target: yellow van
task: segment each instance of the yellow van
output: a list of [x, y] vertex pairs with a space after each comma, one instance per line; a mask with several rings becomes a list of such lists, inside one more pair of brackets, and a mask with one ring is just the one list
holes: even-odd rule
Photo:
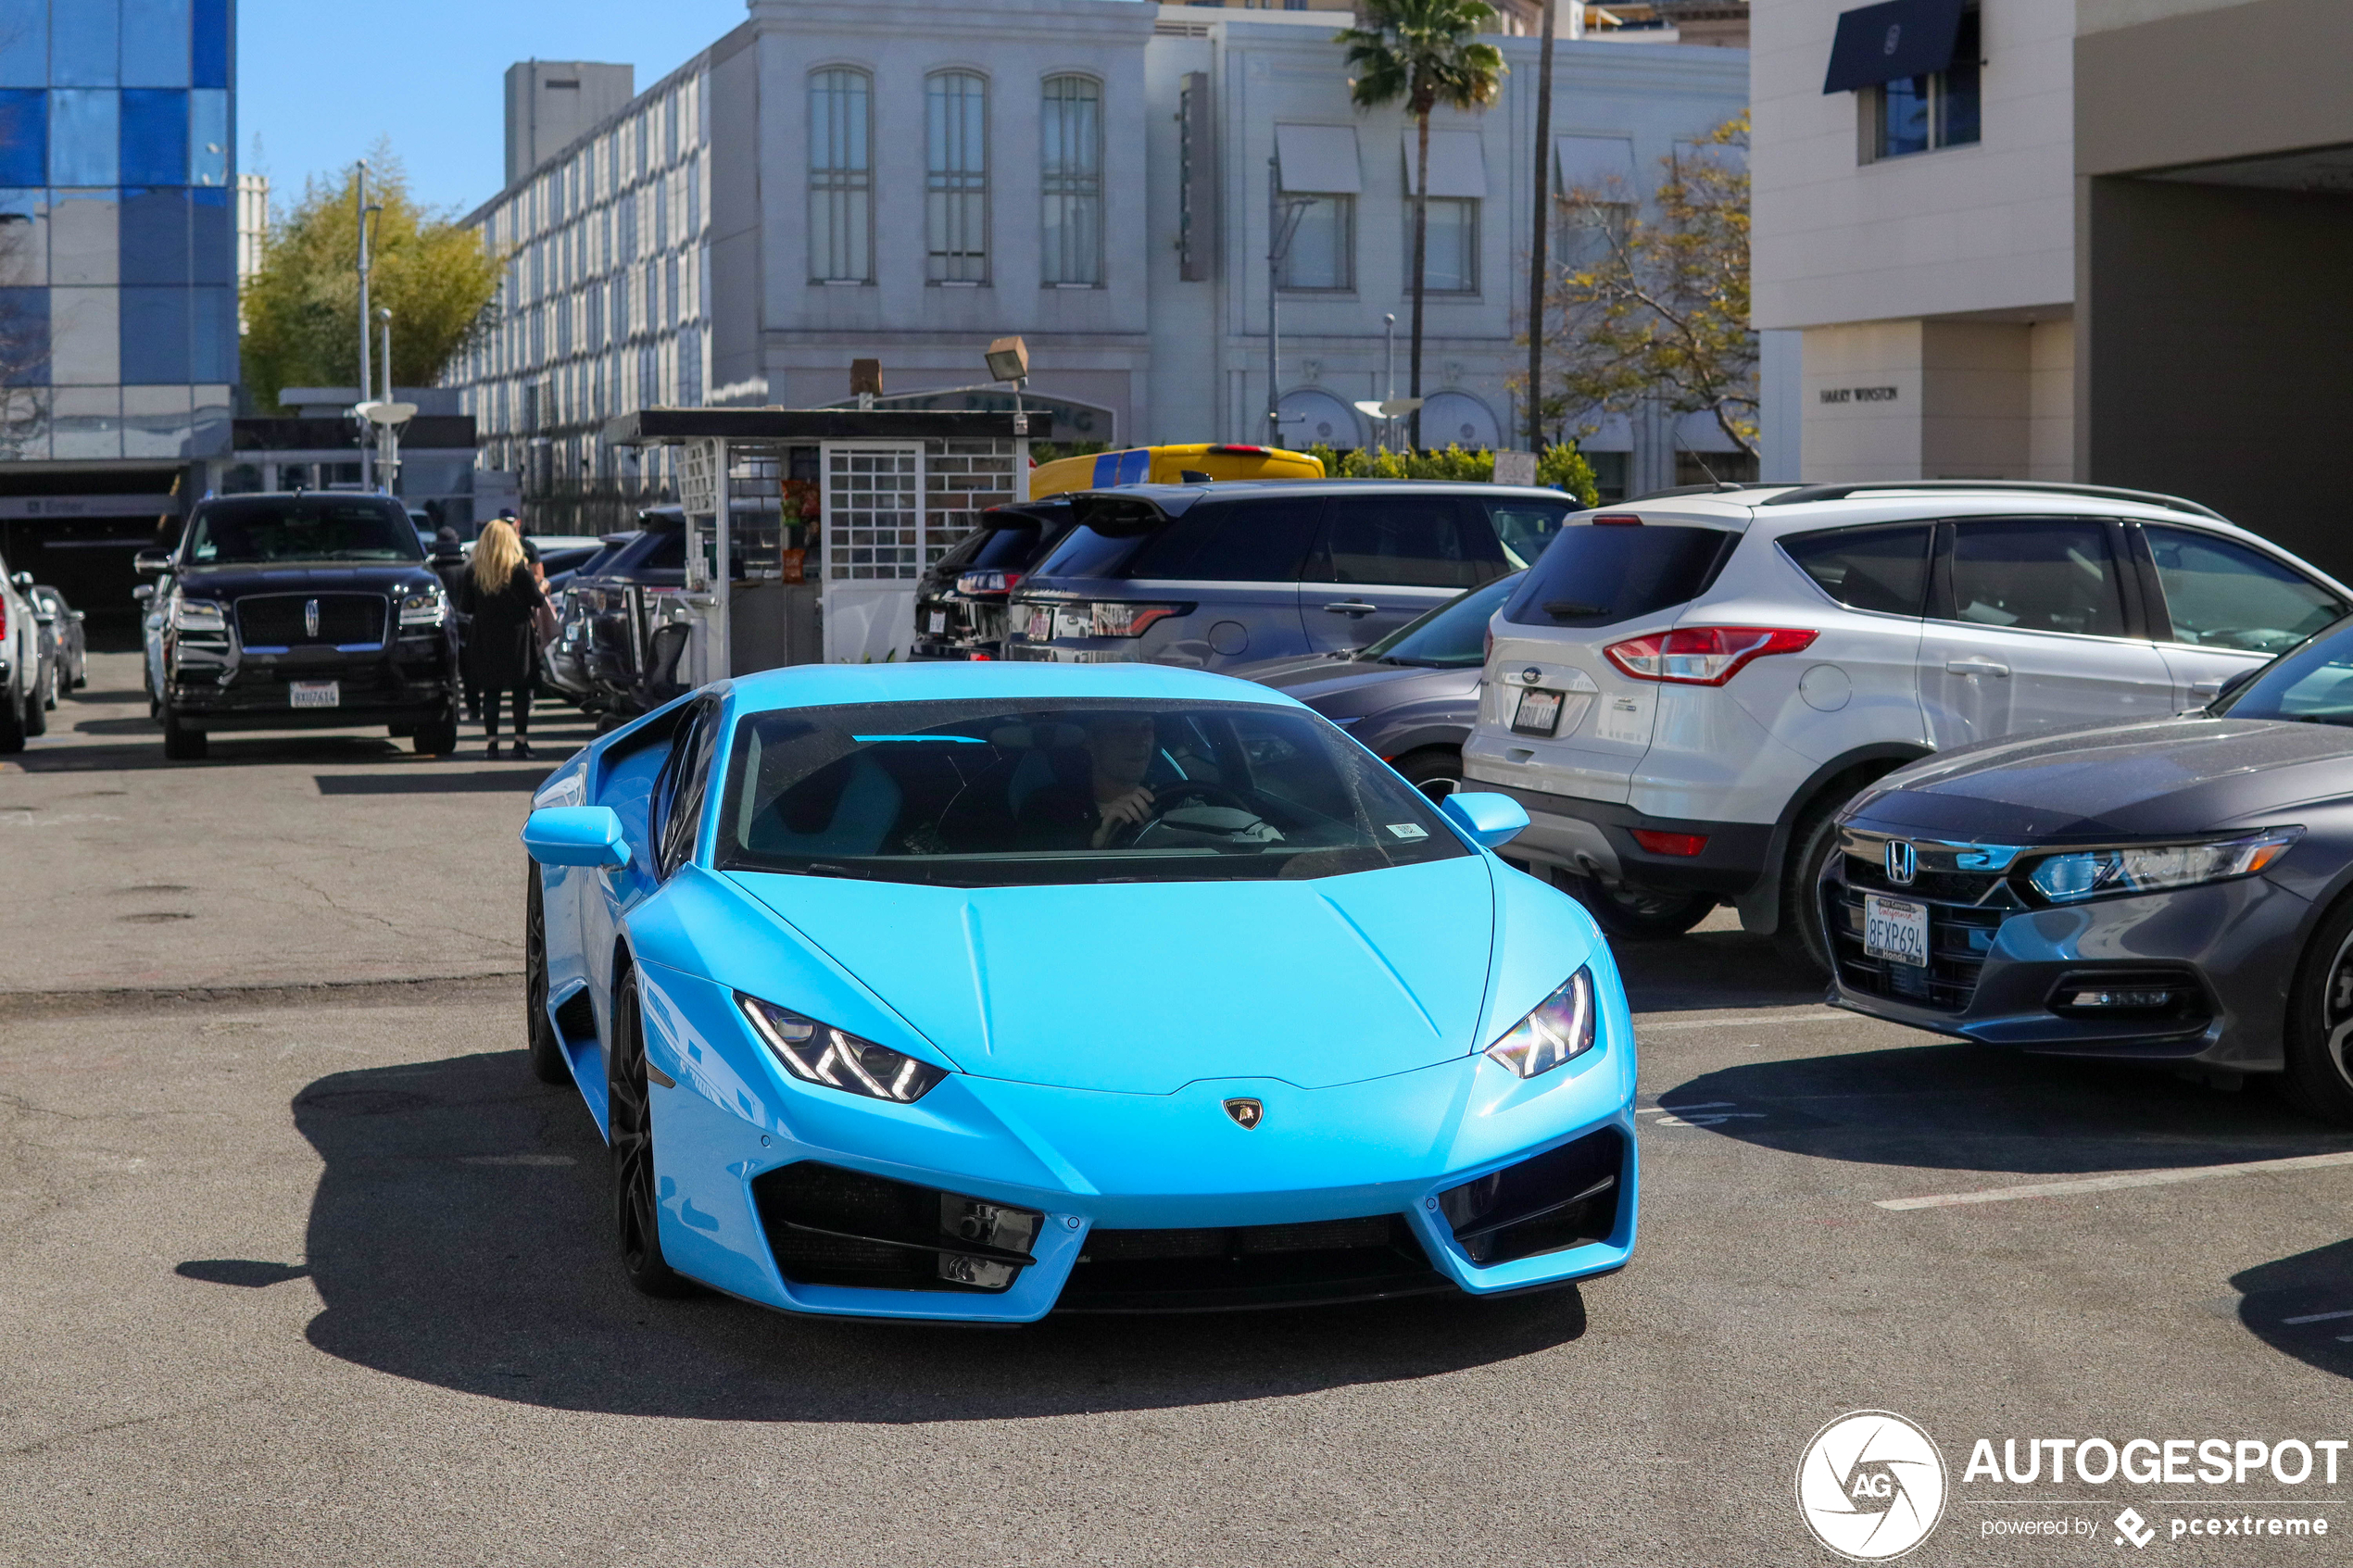
[[1057, 459], [1039, 465], [1030, 473], [1030, 495], [1033, 500], [1077, 490], [1142, 483], [1180, 483], [1189, 470], [1219, 481], [1255, 479], [1318, 479], [1326, 477], [1321, 461], [1309, 454], [1250, 445], [1196, 444], [1134, 448]]

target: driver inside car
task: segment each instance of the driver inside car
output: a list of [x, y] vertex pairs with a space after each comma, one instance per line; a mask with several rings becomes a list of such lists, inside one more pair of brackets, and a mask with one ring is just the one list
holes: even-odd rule
[[1018, 820], [1019, 838], [1025, 847], [1051, 849], [1104, 848], [1124, 830], [1140, 828], [1153, 814], [1154, 792], [1142, 783], [1157, 751], [1156, 728], [1151, 715], [1133, 712], [1099, 712], [1084, 718], [1086, 767], [1084, 783], [1066, 777], [1035, 790], [1022, 805]]

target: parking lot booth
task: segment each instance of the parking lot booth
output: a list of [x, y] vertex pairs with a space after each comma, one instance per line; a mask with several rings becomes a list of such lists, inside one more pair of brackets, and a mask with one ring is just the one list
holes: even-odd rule
[[[616, 445], [677, 447], [688, 530], [688, 584], [679, 607], [690, 628], [681, 677], [693, 684], [755, 670], [805, 662], [879, 662], [906, 659], [912, 640], [915, 590], [922, 571], [972, 528], [982, 509], [1028, 497], [1029, 444], [1049, 434], [1051, 415], [1030, 413], [1020, 434], [1010, 413], [882, 409], [650, 408], [615, 418], [605, 425], [605, 440]], [[724, 533], [713, 525], [722, 514], [734, 521]]]

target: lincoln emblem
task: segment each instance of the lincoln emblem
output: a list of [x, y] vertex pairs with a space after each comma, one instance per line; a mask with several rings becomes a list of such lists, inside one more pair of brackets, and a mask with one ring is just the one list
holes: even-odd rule
[[1238, 1098], [1224, 1100], [1224, 1110], [1236, 1123], [1246, 1130], [1255, 1128], [1263, 1119], [1265, 1113], [1262, 1102], [1256, 1098]]
[[320, 631], [320, 609], [319, 601], [314, 598], [306, 601], [304, 611], [304, 621], [306, 635], [316, 639]]

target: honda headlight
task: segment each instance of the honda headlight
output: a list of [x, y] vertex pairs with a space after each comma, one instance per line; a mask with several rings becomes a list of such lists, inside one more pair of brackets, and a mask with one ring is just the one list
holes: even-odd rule
[[800, 1080], [896, 1103], [913, 1103], [946, 1076], [945, 1070], [740, 992], [736, 998], [745, 1017], [787, 1073]]
[[1592, 1049], [1596, 1040], [1596, 1014], [1593, 980], [1588, 968], [1581, 968], [1487, 1049], [1485, 1054], [1523, 1078], [1531, 1078], [1560, 1066]]
[[173, 630], [181, 632], [209, 633], [225, 633], [224, 607], [219, 601], [175, 596], [171, 604], [170, 623]]
[[445, 623], [448, 609], [448, 601], [443, 590], [437, 585], [425, 589], [408, 593], [401, 601], [398, 622], [403, 627], [436, 627]]
[[2221, 841], [2150, 845], [2085, 850], [2051, 856], [2037, 862], [2026, 881], [2035, 892], [2053, 903], [2069, 903], [2104, 896], [2149, 893], [2189, 886], [2258, 873], [2278, 859], [2304, 833], [2302, 826], [2286, 826]]

